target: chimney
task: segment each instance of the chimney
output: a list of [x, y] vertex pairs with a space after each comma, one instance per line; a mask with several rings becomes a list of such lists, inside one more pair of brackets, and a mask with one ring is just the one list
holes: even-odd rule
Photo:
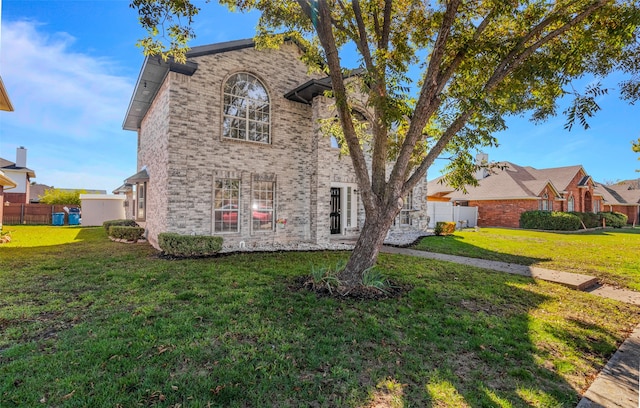
[[[479, 152], [476, 156], [476, 163], [475, 161], [476, 166], [482, 166], [482, 165], [486, 166], [488, 163], [488, 154], [481, 152]], [[485, 178], [489, 175], [489, 172], [487, 168], [477, 168], [475, 173], [475, 177], [477, 180], [481, 180]]]
[[20, 146], [16, 151], [16, 161], [15, 163], [16, 167], [26, 168], [27, 167], [26, 163], [27, 157], [27, 149], [22, 146]]

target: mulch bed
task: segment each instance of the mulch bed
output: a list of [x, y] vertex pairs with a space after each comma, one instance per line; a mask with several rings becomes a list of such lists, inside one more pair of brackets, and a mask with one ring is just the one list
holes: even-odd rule
[[404, 294], [413, 289], [413, 286], [408, 284], [400, 284], [389, 280], [389, 286], [382, 290], [377, 288], [359, 285], [349, 290], [339, 287], [330, 289], [325, 285], [315, 285], [309, 276], [301, 276], [294, 279], [293, 283], [289, 286], [291, 290], [298, 291], [309, 291], [314, 293], [319, 297], [327, 297], [346, 300], [376, 300], [400, 298]]

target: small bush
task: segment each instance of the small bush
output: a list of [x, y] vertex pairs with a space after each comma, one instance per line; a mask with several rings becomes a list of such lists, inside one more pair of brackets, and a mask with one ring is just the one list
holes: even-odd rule
[[311, 284], [314, 290], [321, 288], [326, 288], [332, 294], [333, 289], [341, 285], [338, 276], [339, 272], [343, 270], [346, 264], [346, 261], [338, 261], [334, 268], [323, 266], [316, 267], [315, 265], [311, 265]]
[[374, 266], [365, 270], [363, 274], [362, 279], [363, 286], [368, 287], [374, 288], [386, 293], [390, 285], [389, 281], [385, 278], [383, 274]]
[[437, 222], [434, 231], [435, 235], [442, 236], [450, 235], [455, 233], [456, 223], [454, 222]]
[[115, 226], [123, 226], [134, 227], [138, 227], [138, 225], [134, 220], [128, 219], [119, 219], [117, 220], [111, 220], [105, 221], [103, 222], [103, 226], [108, 234], [110, 230], [110, 227]]
[[145, 229], [140, 227], [135, 226], [120, 226], [114, 225], [109, 228], [108, 235], [114, 238], [119, 239], [136, 242], [140, 239], [142, 239], [145, 231]]
[[580, 229], [581, 225], [580, 218], [576, 215], [563, 212], [537, 211], [528, 211], [522, 213], [520, 217], [520, 227], [526, 229], [550, 230], [555, 231], [574, 231]]
[[183, 257], [207, 256], [217, 254], [222, 249], [223, 238], [218, 236], [183, 235], [175, 233], [160, 233], [158, 236], [158, 243], [160, 247], [166, 254], [174, 256]]
[[595, 228], [600, 226], [601, 224], [599, 215], [594, 213], [584, 212], [569, 212], [569, 214], [572, 214], [577, 216], [581, 219], [584, 224], [586, 228]]
[[621, 228], [627, 224], [628, 218], [626, 215], [618, 212], [600, 212], [598, 214], [601, 220], [604, 220], [607, 227]]

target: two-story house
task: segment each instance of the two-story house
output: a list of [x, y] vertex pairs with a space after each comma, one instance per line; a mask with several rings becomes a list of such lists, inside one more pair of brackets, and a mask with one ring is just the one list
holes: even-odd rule
[[[309, 74], [297, 45], [288, 42], [278, 49], [256, 50], [253, 40], [242, 40], [191, 48], [184, 65], [152, 56], [145, 59], [123, 125], [124, 129], [136, 131], [138, 136], [137, 173], [124, 181], [134, 187], [135, 219], [146, 228], [149, 241], [157, 248], [157, 235], [162, 232], [202, 235], [222, 235], [228, 248], [276, 246], [294, 246], [299, 243], [326, 244], [334, 237], [357, 236], [364, 221], [364, 214], [350, 157], [342, 154], [323, 129], [321, 120], [335, 117], [332, 99], [324, 95], [332, 86], [327, 76]], [[414, 188], [393, 228], [417, 229], [426, 226], [425, 183]], [[364, 121], [370, 118], [366, 102], [353, 105]]]
[[16, 187], [11, 190], [11, 192], [5, 192], [4, 197], [4, 202], [17, 203], [21, 203], [25, 204], [29, 203], [29, 192], [31, 180], [36, 177], [35, 172], [27, 167], [27, 149], [21, 146], [16, 149], [16, 161], [12, 162], [4, 158], [0, 158], [0, 170], [4, 172], [4, 174], [16, 183]]

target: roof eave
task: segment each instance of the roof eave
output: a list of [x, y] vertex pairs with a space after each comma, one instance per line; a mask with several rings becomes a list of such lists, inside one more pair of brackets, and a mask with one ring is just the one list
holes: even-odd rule
[[5, 175], [1, 170], [0, 173], [0, 186], [2, 186], [6, 189], [9, 189], [17, 187], [17, 183], [16, 183], [11, 179]]
[[7, 111], [14, 111], [14, 109], [12, 105], [5, 87], [1, 77], [0, 78], [0, 110]]
[[122, 125], [124, 130], [128, 130], [137, 131], [140, 127], [142, 120], [148, 111], [161, 86], [169, 72], [174, 72], [189, 76], [192, 76], [196, 71], [198, 67], [197, 63], [191, 61], [187, 61], [183, 64], [171, 60], [165, 61], [159, 56], [147, 56], [144, 61], [129, 104], [125, 118]]

